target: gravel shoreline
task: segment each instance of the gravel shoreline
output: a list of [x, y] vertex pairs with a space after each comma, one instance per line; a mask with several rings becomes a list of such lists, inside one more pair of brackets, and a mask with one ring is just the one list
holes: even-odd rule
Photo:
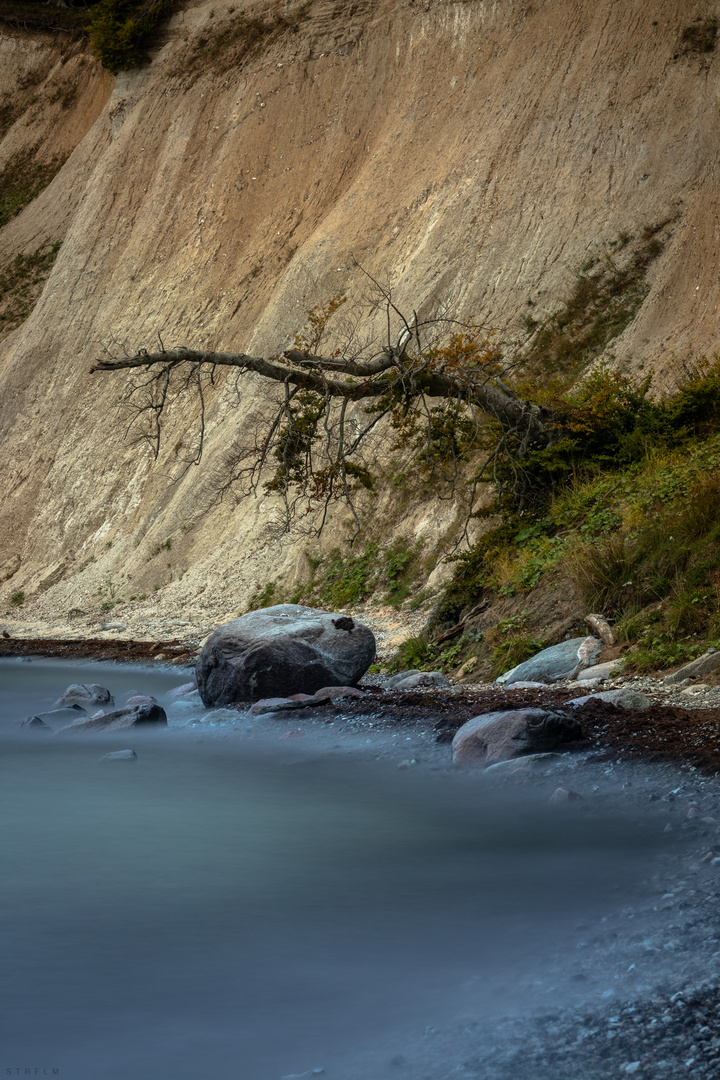
[[720, 782], [686, 766], [648, 764], [641, 759], [597, 763], [588, 752], [568, 755], [522, 774], [486, 774], [472, 782], [532, 793], [545, 804], [559, 787], [577, 792], [582, 798], [557, 806], [560, 829], [565, 816], [609, 812], [644, 822], [651, 844], [666, 838], [669, 846], [655, 856], [650, 877], [628, 887], [630, 903], [603, 916], [570, 926], [549, 948], [541, 985], [529, 986], [521, 969], [507, 972], [508, 1012], [488, 1018], [474, 1013], [470, 994], [465, 1018], [441, 1030], [430, 1029], [384, 1060], [339, 1070], [343, 1080], [448, 1080], [460, 1076], [485, 1080], [615, 1080], [632, 1075], [649, 1080], [679, 1080], [686, 1077], [712, 1078], [720, 1074], [720, 829]]

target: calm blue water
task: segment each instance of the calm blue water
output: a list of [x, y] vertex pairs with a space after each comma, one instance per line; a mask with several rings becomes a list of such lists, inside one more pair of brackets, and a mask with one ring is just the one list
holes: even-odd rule
[[[459, 784], [453, 776], [414, 776], [354, 755], [330, 756], [323, 742], [299, 749], [292, 743], [248, 744], [241, 731], [221, 739], [178, 728], [152, 734], [81, 740], [42, 735], [19, 737], [17, 720], [49, 706], [70, 682], [100, 682], [120, 697], [131, 690], [161, 695], [188, 677], [183, 673], [108, 665], [0, 661], [0, 726], [2, 830], [2, 1027], [0, 1069], [58, 1070], [63, 1080], [271, 1080], [323, 1066], [329, 1078], [348, 1076], [353, 1062], [383, 1046], [387, 1064], [395, 1041], [474, 1010], [479, 1016], [534, 1002], [549, 988], [542, 982], [548, 942], [571, 939], [574, 920], [612, 905], [618, 883], [624, 891], [642, 861], [627, 829], [572, 813], [563, 817], [536, 802], [510, 801], [481, 783]], [[101, 764], [102, 753], [135, 747], [136, 762]], [[529, 999], [527, 987], [535, 978], [540, 986]]]

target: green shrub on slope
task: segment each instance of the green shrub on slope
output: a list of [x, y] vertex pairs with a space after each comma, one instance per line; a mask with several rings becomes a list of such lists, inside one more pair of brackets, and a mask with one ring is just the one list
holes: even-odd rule
[[134, 0], [103, 0], [93, 9], [89, 32], [91, 44], [104, 67], [114, 74], [149, 62], [147, 47], [160, 20], [170, 14], [175, 5], [175, 0], [145, 0], [141, 2]]

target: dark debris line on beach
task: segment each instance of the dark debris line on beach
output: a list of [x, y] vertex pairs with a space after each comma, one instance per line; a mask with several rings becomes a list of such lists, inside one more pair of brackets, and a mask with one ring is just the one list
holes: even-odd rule
[[[648, 761], [693, 765], [701, 771], [713, 773], [720, 770], [720, 708], [688, 710], [673, 706], [656, 705], [643, 709], [622, 709], [604, 701], [594, 700], [574, 710], [586, 728], [586, 739], [570, 748], [587, 750], [593, 747], [613, 758], [639, 756]], [[561, 708], [568, 697], [568, 691], [514, 691], [498, 689], [447, 694], [440, 691], [384, 694], [375, 690], [364, 699], [347, 701], [328, 707], [328, 712], [352, 718], [368, 717], [379, 723], [435, 729], [439, 742], [449, 742], [464, 722], [484, 713], [506, 709], [538, 707]]]
[[28, 657], [74, 659], [97, 661], [139, 662], [162, 659], [173, 664], [186, 665], [194, 662], [198, 647], [176, 639], [162, 642], [115, 639], [25, 639], [8, 637], [0, 639], [0, 657], [24, 656]]

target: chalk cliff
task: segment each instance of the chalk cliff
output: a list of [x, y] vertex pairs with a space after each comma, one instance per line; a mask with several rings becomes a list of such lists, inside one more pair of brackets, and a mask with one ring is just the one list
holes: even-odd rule
[[[168, 416], [160, 457], [125, 436], [128, 418], [116, 406], [129, 377], [88, 373], [107, 342], [134, 348], [165, 342], [273, 354], [289, 346], [309, 307], [341, 291], [360, 292], [364, 269], [393, 285], [399, 304], [427, 310], [439, 300], [513, 333], [531, 301], [535, 318], [556, 310], [580, 264], [619, 236], [663, 225], [664, 247], [649, 269], [646, 297], [633, 321], [611, 345], [614, 361], [628, 371], [653, 371], [658, 386], [669, 385], [682, 362], [720, 350], [720, 53], [683, 48], [682, 30], [717, 13], [711, 0], [470, 0], [466, 3], [314, 0], [303, 8], [259, 3], [245, 10], [258, 19], [284, 18], [245, 54], [232, 32], [234, 12], [190, 2], [170, 23], [150, 66], [112, 78], [81, 45], [0, 29], [0, 89], [15, 105], [0, 146], [0, 172], [30, 153], [38, 163], [65, 162], [47, 187], [0, 230], [0, 273], [17, 257], [63, 242], [31, 315], [0, 339], [0, 416], [4, 477], [0, 527], [0, 605], [23, 589], [28, 612], [86, 610], [108, 581], [125, 594], [150, 593], [156, 605], [224, 605], [228, 617], [244, 610], [249, 589], [271, 578], [300, 574], [308, 538], [268, 539], [271, 498], [215, 501], [227, 446], [251, 428], [270, 390], [259, 379], [247, 380], [240, 403], [230, 381], [220, 381], [206, 402], [207, 449], [199, 466], [184, 464], [196, 444], [197, 405], [178, 400]], [[396, 527], [433, 545], [457, 528], [457, 507], [430, 498], [405, 510]], [[340, 514], [323, 543], [337, 543], [345, 525]], [[380, 494], [379, 513], [392, 502]]]

